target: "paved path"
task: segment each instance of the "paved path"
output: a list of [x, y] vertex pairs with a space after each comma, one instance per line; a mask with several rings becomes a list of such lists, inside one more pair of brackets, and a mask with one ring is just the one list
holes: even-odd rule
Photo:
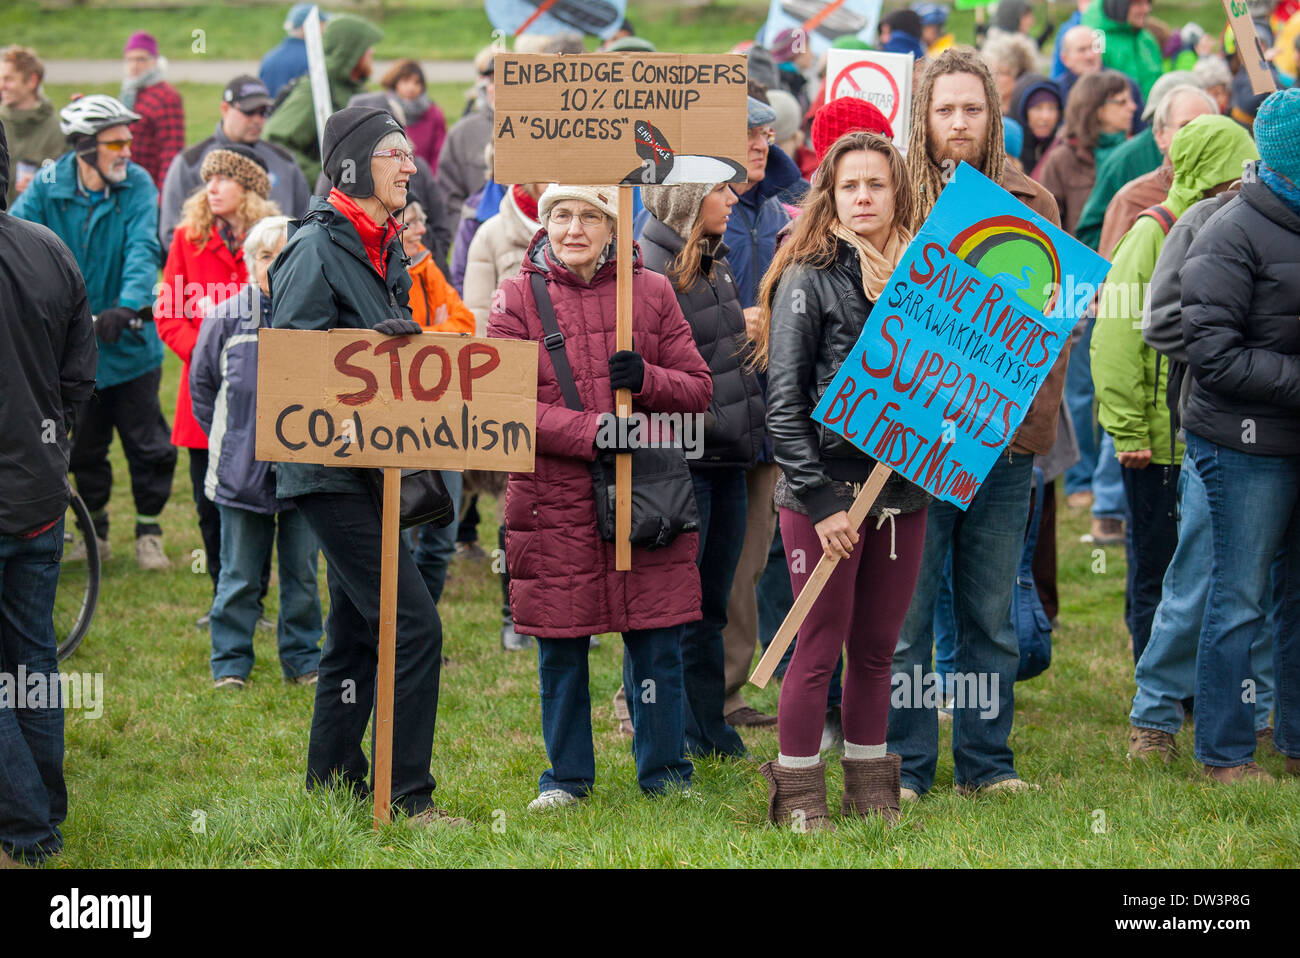
[[[259, 63], [255, 61], [193, 59], [169, 61], [167, 79], [172, 82], [187, 82], [223, 85], [236, 76], [243, 74], [257, 75]], [[120, 82], [124, 73], [121, 60], [45, 60], [46, 82], [58, 84], [93, 83], [99, 84]], [[473, 84], [476, 75], [472, 61], [422, 61], [421, 65], [429, 84], [448, 83]], [[372, 71], [372, 80], [384, 75], [391, 62], [376, 60]]]

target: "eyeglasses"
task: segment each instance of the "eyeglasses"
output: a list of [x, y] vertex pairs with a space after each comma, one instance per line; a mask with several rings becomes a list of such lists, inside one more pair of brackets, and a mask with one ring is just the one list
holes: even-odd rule
[[261, 117], [265, 118], [270, 113], [270, 108], [266, 106], [262, 106], [251, 110], [246, 110], [236, 107], [240, 112], [249, 117]]
[[[585, 228], [593, 228], [600, 225], [606, 218], [604, 214], [593, 210], [588, 210], [580, 213], [577, 217], [580, 224]], [[550, 212], [549, 223], [558, 226], [568, 226], [575, 216], [568, 210], [561, 209]]]
[[105, 141], [97, 141], [98, 146], [106, 148], [111, 151], [120, 153], [130, 147], [133, 139], [121, 139]]
[[748, 134], [748, 139], [752, 142], [760, 139], [769, 144], [774, 143], [775, 139], [775, 130], [771, 127], [754, 127], [749, 129]]
[[389, 158], [394, 158], [398, 160], [400, 164], [413, 163], [415, 155], [413, 152], [400, 149], [391, 149], [373, 152], [372, 157]]

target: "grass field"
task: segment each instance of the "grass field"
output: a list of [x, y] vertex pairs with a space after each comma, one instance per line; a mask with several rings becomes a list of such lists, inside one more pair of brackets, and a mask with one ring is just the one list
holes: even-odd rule
[[[157, 10], [158, 4], [99, 2], [84, 6], [47, 6], [28, 0], [0, 1], [0, 23], [4, 24], [3, 42], [34, 46], [43, 57], [66, 59], [119, 59], [125, 39], [136, 30], [147, 29], [157, 37], [162, 53], [171, 60], [200, 59], [258, 59], [283, 38], [282, 21], [288, 5], [191, 4]], [[408, 56], [426, 59], [468, 59], [493, 41], [493, 29], [478, 0], [409, 0], [387, 3], [364, 14], [386, 33], [375, 52], [380, 59]], [[718, 52], [755, 36], [767, 15], [769, 4], [752, 0], [716, 0], [699, 7], [683, 7], [646, 0], [632, 0], [626, 9], [639, 33], [655, 42], [660, 50], [679, 52]], [[1211, 32], [1219, 32], [1226, 22], [1223, 7], [1217, 0], [1184, 2], [1159, 1], [1152, 14], [1176, 27], [1193, 18]], [[974, 35], [974, 11], [955, 11], [948, 25], [960, 41], [970, 42]], [[1038, 24], [1049, 18], [1059, 25], [1074, 8], [1074, 3], [1034, 3]], [[907, 5], [893, 0], [886, 0], [886, 12]]]
[[[591, 655], [598, 786], [586, 805], [537, 818], [523, 811], [547, 762], [541, 739], [535, 653], [504, 653], [497, 645], [499, 586], [486, 564], [455, 562], [442, 605], [446, 654], [433, 763], [439, 804], [475, 821], [474, 829], [417, 833], [398, 826], [373, 834], [368, 807], [303, 789], [312, 689], [282, 685], [272, 637], [259, 632], [253, 681], [243, 694], [211, 691], [208, 636], [192, 624], [209, 600], [209, 580], [190, 566], [200, 545], [183, 451], [163, 521], [173, 572], [142, 574], [131, 557], [131, 504], [119, 447], [114, 444], [113, 559], [107, 566], [99, 611], [90, 635], [65, 669], [104, 675], [105, 705], [101, 718], [68, 712], [66, 771], [71, 795], [65, 851], [53, 867], [413, 866], [766, 867], [816, 866], [997, 867], [1294, 867], [1300, 863], [1300, 781], [1216, 789], [1197, 780], [1189, 729], [1179, 735], [1182, 754], [1171, 767], [1131, 766], [1124, 754], [1133, 667], [1121, 618], [1124, 584], [1123, 549], [1109, 549], [1102, 560], [1078, 540], [1085, 520], [1062, 509], [1060, 540], [1062, 607], [1053, 665], [1044, 675], [1017, 687], [1014, 745], [1020, 774], [1043, 787], [1040, 793], [967, 799], [954, 795], [948, 731], [942, 732], [938, 780], [931, 796], [906, 811], [903, 827], [887, 832], [876, 822], [845, 823], [834, 835], [803, 836], [765, 826], [766, 788], [755, 767], [776, 753], [775, 730], [750, 731], [745, 737], [756, 763], [698, 762], [692, 798], [649, 801], [640, 797], [626, 740], [620, 737], [608, 703], [620, 681], [621, 642], [612, 635]], [[172, 417], [179, 364], [169, 353], [164, 372], [163, 409]], [[774, 712], [777, 688], [751, 693], [751, 704]], [[483, 506], [482, 542], [495, 543], [491, 509]], [[830, 763], [830, 802], [840, 794], [839, 763]], [[1270, 754], [1262, 762], [1278, 774], [1282, 759]]]

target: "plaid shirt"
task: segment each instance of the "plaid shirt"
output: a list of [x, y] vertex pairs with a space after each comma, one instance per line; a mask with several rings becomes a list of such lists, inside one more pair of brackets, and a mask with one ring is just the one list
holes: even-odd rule
[[185, 128], [182, 99], [178, 92], [165, 81], [138, 91], [133, 109], [143, 117], [132, 125], [133, 142], [131, 148], [132, 160], [147, 171], [160, 191], [167, 171], [174, 157], [185, 147]]

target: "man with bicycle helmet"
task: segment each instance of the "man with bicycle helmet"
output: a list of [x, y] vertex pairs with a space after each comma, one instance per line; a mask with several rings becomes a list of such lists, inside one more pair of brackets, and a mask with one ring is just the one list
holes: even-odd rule
[[0, 869], [21, 862], [38, 863], [61, 849], [59, 826], [66, 816], [67, 792], [63, 777], [63, 711], [57, 696], [57, 658], [53, 614], [63, 540], [63, 518], [69, 499], [66, 477], [69, 448], [68, 429], [79, 406], [92, 395], [95, 378], [96, 349], [85, 289], [71, 252], [48, 230], [5, 214], [9, 156], [4, 130], [0, 125], [0, 340], [0, 354], [6, 357], [4, 402], [0, 402], [0, 582], [0, 671], [40, 677], [55, 694], [31, 697], [29, 681], [0, 691]]
[[[52, 165], [42, 168], [14, 207], [14, 216], [47, 226], [69, 247], [82, 274], [100, 346], [96, 388], [76, 426], [70, 464], [81, 496], [92, 514], [102, 559], [109, 557], [107, 507], [113, 482], [108, 450], [116, 428], [128, 463], [136, 511], [136, 558], [142, 569], [161, 570], [171, 567], [163, 549], [159, 516], [169, 496], [177, 456], [158, 400], [163, 348], [150, 319], [161, 256], [157, 233], [158, 192], [148, 174], [131, 160], [131, 125], [139, 116], [108, 95], [78, 97], [60, 112], [60, 126], [72, 149]], [[68, 558], [84, 558], [85, 546], [80, 543]]]

